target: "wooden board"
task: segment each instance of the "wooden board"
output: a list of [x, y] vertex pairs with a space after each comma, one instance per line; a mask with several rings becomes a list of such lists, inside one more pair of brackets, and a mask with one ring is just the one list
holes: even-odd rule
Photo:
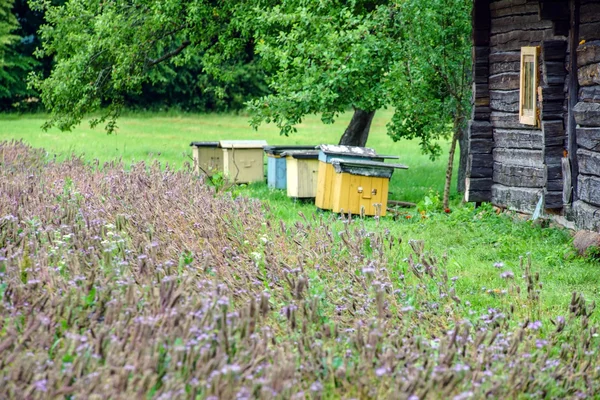
[[515, 51], [520, 50], [521, 47], [536, 45], [540, 43], [544, 40], [549, 40], [555, 37], [550, 23], [549, 26], [543, 29], [529, 30], [516, 30], [505, 33], [491, 35], [490, 40], [490, 47], [493, 51]]
[[536, 188], [541, 188], [545, 186], [547, 179], [546, 168], [526, 167], [507, 164], [502, 164], [495, 161], [493, 171], [493, 181], [508, 186]]
[[519, 89], [520, 81], [520, 74], [517, 72], [507, 72], [489, 76], [489, 89], [494, 90], [512, 90]]
[[571, 203], [572, 199], [572, 193], [573, 187], [572, 189], [571, 168], [570, 160], [567, 156], [561, 159], [561, 170], [563, 178], [563, 187], [562, 192], [563, 200], [563, 204], [567, 205]]
[[493, 131], [492, 126], [490, 122], [484, 121], [473, 120], [469, 121], [468, 130], [470, 139], [492, 139], [493, 135]]
[[600, 151], [600, 127], [588, 128], [582, 127], [576, 128], [576, 135], [577, 145], [583, 148], [590, 150], [596, 151]]
[[525, 125], [520, 123], [518, 115], [516, 112], [510, 112], [493, 111], [490, 116], [490, 121], [492, 125], [496, 128], [510, 129], [531, 130], [535, 130], [540, 129], [534, 126], [530, 125]]
[[549, 85], [558, 85], [563, 86], [565, 82], [565, 78], [567, 73], [564, 61], [547, 61], [542, 63], [542, 75], [544, 84]]
[[567, 40], [548, 40], [541, 43], [541, 57], [545, 62], [550, 61], [559, 61], [564, 63], [566, 57], [568, 44]]
[[565, 136], [564, 121], [542, 121], [541, 127], [543, 132], [544, 138], [564, 138]]
[[467, 202], [473, 202], [477, 203], [484, 202], [490, 202], [491, 200], [491, 190], [485, 191], [466, 190], [465, 193], [464, 201]]
[[510, 112], [517, 113], [519, 105], [519, 90], [512, 90], [502, 91], [496, 90], [494, 91], [490, 91], [490, 107], [493, 111], [497, 111]]
[[600, 40], [595, 41], [588, 41], [582, 44], [577, 47], [577, 65], [580, 67], [600, 62]]
[[539, 5], [535, 2], [528, 1], [524, 0], [503, 0], [495, 2], [488, 2], [492, 17], [495, 18], [506, 16], [508, 15], [523, 14], [539, 13]]
[[317, 182], [317, 192], [315, 202], [316, 207], [326, 210], [331, 210], [331, 203], [333, 187], [333, 179], [334, 169], [332, 165], [321, 161], [320, 160], [318, 165]]
[[542, 103], [548, 101], [558, 101], [562, 102], [565, 100], [566, 96], [565, 90], [563, 85], [556, 86], [543, 85], [541, 88], [541, 93], [540, 100]]
[[578, 149], [577, 153], [577, 157], [579, 168], [579, 174], [594, 175], [600, 177], [600, 153], [583, 149]]
[[542, 121], [555, 120], [563, 120], [566, 113], [566, 110], [564, 101], [556, 102], [552, 101], [548, 101], [543, 103], [540, 111]]
[[540, 20], [538, 13], [529, 13], [525, 14], [512, 14], [504, 16], [498, 16], [497, 18], [493, 18], [491, 22], [491, 34], [505, 33], [521, 29], [525, 26], [529, 29], [543, 30], [552, 28], [552, 22], [547, 20]]
[[592, 0], [587, 2], [585, 1], [581, 2], [580, 11], [580, 22], [583, 23], [598, 22], [600, 19], [600, 1]]
[[518, 58], [517, 60], [508, 62], [495, 62], [490, 64], [489, 69], [489, 75], [493, 75], [505, 73], [519, 73], [520, 67], [520, 62]]
[[499, 184], [494, 184], [492, 187], [492, 203], [499, 206], [522, 212], [533, 213], [540, 197], [544, 195], [543, 189], [533, 188], [510, 187]]
[[594, 86], [585, 86], [580, 88], [579, 93], [579, 100], [585, 102], [591, 102], [600, 103], [600, 85], [596, 85]]
[[600, 177], [580, 174], [578, 177], [578, 183], [577, 188], [578, 194], [578, 198], [592, 205], [596, 206], [600, 206]]
[[591, 86], [600, 84], [600, 63], [594, 63], [578, 68], [578, 81], [580, 86]]
[[484, 154], [491, 153], [494, 146], [494, 141], [487, 139], [470, 139], [469, 142], [469, 154]]
[[476, 178], [470, 177], [472, 178], [467, 178], [469, 183], [469, 189], [473, 191], [490, 191], [492, 186], [494, 182], [493, 182], [492, 178]]
[[494, 129], [494, 144], [496, 148], [509, 148], [532, 149], [542, 149], [544, 146], [543, 134], [541, 130], [523, 130], [501, 129]]
[[474, 167], [489, 167], [491, 168], [493, 164], [493, 155], [491, 154], [470, 154], [471, 165]]
[[581, 126], [600, 127], [600, 103], [591, 103], [579, 102], [574, 106], [573, 111], [574, 117], [577, 124]]
[[542, 150], [507, 149], [505, 148], [495, 148], [493, 151], [494, 161], [504, 164], [509, 164], [530, 167], [534, 167], [541, 168], [544, 163], [544, 156]]
[[559, 188], [559, 190], [547, 190], [544, 194], [544, 209], [559, 209], [563, 207], [562, 194], [562, 188]]
[[571, 216], [574, 221], [576, 221], [578, 228], [592, 230], [596, 231], [600, 230], [600, 208], [587, 203], [583, 201], [574, 201], [572, 208]]
[[600, 38], [600, 22], [593, 22], [589, 23], [581, 23], [579, 27], [579, 32], [580, 40], [584, 40], [588, 41], [599, 40]]

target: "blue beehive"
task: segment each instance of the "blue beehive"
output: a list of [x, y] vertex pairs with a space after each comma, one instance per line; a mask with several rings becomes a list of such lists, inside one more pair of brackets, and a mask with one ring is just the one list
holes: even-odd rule
[[287, 189], [287, 175], [286, 158], [281, 156], [285, 151], [296, 150], [310, 150], [315, 149], [315, 146], [302, 145], [296, 146], [280, 146], [265, 146], [264, 150], [267, 155], [267, 177], [268, 187], [279, 189]]

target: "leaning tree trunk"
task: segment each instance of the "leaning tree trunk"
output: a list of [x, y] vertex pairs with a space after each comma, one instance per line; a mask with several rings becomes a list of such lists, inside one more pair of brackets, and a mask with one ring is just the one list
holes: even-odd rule
[[459, 165], [457, 181], [457, 192], [464, 193], [466, 189], [466, 179], [468, 156], [468, 148], [469, 144], [468, 137], [468, 133], [467, 128], [463, 126], [460, 130], [460, 135], [458, 139], [459, 149]]
[[342, 145], [365, 147], [367, 141], [372, 121], [376, 111], [366, 111], [356, 108], [355, 107], [353, 116], [349, 124], [341, 138], [339, 144]]
[[460, 117], [455, 116], [454, 120], [453, 129], [453, 135], [449, 155], [444, 188], [443, 197], [443, 206], [445, 210], [449, 210], [449, 198], [450, 188], [453, 171], [453, 166], [454, 158], [456, 147], [457, 142], [461, 133], [462, 129], [460, 125]]

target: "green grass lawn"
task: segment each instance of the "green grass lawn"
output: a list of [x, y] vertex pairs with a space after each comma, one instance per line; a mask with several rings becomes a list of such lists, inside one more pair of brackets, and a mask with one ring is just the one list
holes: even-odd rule
[[[420, 208], [401, 211], [394, 220], [391, 216], [378, 221], [370, 218], [363, 222], [368, 229], [387, 229], [407, 242], [411, 239], [425, 239], [427, 249], [440, 256], [446, 253], [448, 273], [459, 278], [457, 286], [466, 300], [481, 309], [511, 304], [512, 299], [502, 292], [509, 289], [511, 282], [499, 277], [503, 271], [512, 271], [518, 280], [525, 273], [519, 259], [531, 255], [534, 271], [539, 272], [545, 288], [543, 299], [545, 310], [542, 314], [547, 317], [564, 313], [572, 291], [582, 292], [590, 300], [600, 300], [600, 289], [596, 283], [600, 267], [597, 263], [576, 256], [571, 247], [571, 237], [568, 231], [560, 229], [545, 229], [529, 222], [517, 222], [509, 215], [498, 215], [489, 207], [475, 210], [472, 205], [462, 206], [453, 186], [453, 211], [450, 215], [440, 211], [439, 198], [443, 189], [446, 155], [433, 162], [419, 152], [418, 143], [409, 141], [394, 142], [386, 135], [386, 124], [392, 116], [389, 110], [376, 114], [368, 145], [381, 153], [401, 156], [399, 161], [409, 166], [409, 170], [395, 172], [390, 187], [390, 199], [420, 202]], [[84, 125], [69, 134], [56, 131], [43, 132], [40, 128], [45, 116], [0, 116], [0, 140], [21, 139], [36, 147], [44, 147], [50, 154], [62, 158], [72, 153], [83, 154], [85, 158], [106, 161], [120, 158], [127, 164], [134, 161], [154, 159], [179, 167], [191, 160], [190, 142], [200, 140], [237, 139], [264, 139], [270, 144], [305, 144], [336, 143], [350, 117], [347, 113], [333, 125], [324, 125], [316, 116], [308, 117], [293, 136], [281, 137], [275, 126], [264, 126], [254, 132], [248, 125], [248, 116], [226, 115], [151, 114], [128, 114], [120, 120], [118, 134], [108, 135], [101, 129], [93, 130]], [[269, 215], [289, 221], [297, 221], [299, 212], [310, 217], [317, 212], [313, 204], [291, 200], [281, 191], [271, 190], [263, 183], [233, 189], [234, 193], [261, 198], [270, 208]], [[402, 260], [410, 254], [410, 248], [405, 244], [398, 256], [398, 268], [405, 268]], [[343, 221], [332, 219], [333, 223], [343, 227]], [[505, 263], [503, 268], [494, 268], [496, 262]], [[426, 196], [433, 201], [428, 206], [424, 200]], [[442, 143], [446, 152], [449, 143]]]
[[[42, 147], [59, 158], [63, 158], [72, 153], [84, 155], [86, 159], [98, 159], [102, 162], [121, 158], [126, 164], [135, 161], [155, 159], [179, 168], [186, 162], [191, 162], [192, 153], [189, 144], [193, 141], [206, 141], [226, 139], [264, 139], [270, 144], [337, 144], [352, 114], [346, 113], [332, 125], [324, 125], [318, 116], [309, 116], [298, 128], [298, 132], [288, 137], [282, 136], [275, 125], [263, 125], [256, 131], [249, 127], [249, 116], [230, 114], [207, 114], [203, 115], [170, 113], [137, 113], [127, 115], [119, 120], [117, 134], [107, 135], [102, 128], [91, 129], [87, 124], [83, 124], [71, 132], [61, 132], [56, 129], [45, 132], [40, 128], [46, 118], [43, 114], [28, 116], [0, 115], [0, 140], [21, 139], [35, 147]], [[390, 199], [418, 202], [431, 190], [443, 191], [444, 173], [447, 160], [446, 155], [433, 162], [421, 153], [417, 141], [405, 141], [395, 142], [386, 134], [386, 125], [392, 117], [392, 111], [382, 110], [376, 114], [367, 146], [374, 148], [380, 153], [400, 156], [400, 162], [409, 166], [409, 170], [397, 171], [391, 181]], [[450, 143], [443, 142], [442, 147], [446, 152]]]

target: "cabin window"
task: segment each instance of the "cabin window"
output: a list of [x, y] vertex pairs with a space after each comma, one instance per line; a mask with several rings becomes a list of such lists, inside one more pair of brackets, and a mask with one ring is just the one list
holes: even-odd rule
[[519, 115], [519, 121], [523, 124], [536, 126], [538, 121], [537, 108], [538, 65], [538, 59], [539, 47], [521, 47], [520, 70], [520, 92]]

